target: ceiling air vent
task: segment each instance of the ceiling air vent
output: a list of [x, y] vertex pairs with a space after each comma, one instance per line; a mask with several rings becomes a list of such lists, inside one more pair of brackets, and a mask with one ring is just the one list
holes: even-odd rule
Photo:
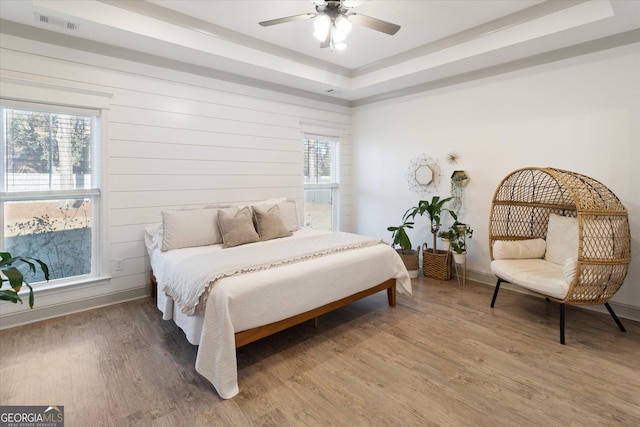
[[75, 31], [79, 31], [79, 25], [75, 23], [59, 18], [51, 16], [43, 15], [35, 11], [34, 13], [35, 20], [41, 23], [49, 25], [53, 25], [65, 29]]

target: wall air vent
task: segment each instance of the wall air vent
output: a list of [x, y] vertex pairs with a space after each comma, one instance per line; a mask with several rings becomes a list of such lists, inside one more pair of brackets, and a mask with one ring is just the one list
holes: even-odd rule
[[34, 16], [35, 20], [39, 22], [44, 24], [56, 26], [65, 29], [75, 31], [79, 31], [79, 25], [75, 23], [59, 18], [51, 16], [43, 15], [37, 12], [34, 12]]

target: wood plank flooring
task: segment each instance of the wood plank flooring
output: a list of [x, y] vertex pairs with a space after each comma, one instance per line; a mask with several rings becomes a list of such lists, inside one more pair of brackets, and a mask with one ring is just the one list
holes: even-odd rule
[[640, 323], [621, 318], [628, 332], [621, 333], [609, 315], [571, 307], [566, 310], [566, 347], [558, 343], [558, 305], [505, 289], [501, 290], [494, 309], [489, 308], [493, 287], [470, 282], [461, 290], [455, 280], [443, 282], [420, 278], [414, 280], [414, 297], [399, 295], [394, 308], [388, 306], [385, 291], [321, 317], [318, 330], [308, 322], [238, 349], [240, 395], [230, 400], [221, 400], [211, 385], [195, 372], [196, 347], [189, 344], [172, 322], [163, 321], [150, 298], [54, 319], [0, 332], [0, 405], [64, 405], [66, 426], [556, 426], [640, 426]]

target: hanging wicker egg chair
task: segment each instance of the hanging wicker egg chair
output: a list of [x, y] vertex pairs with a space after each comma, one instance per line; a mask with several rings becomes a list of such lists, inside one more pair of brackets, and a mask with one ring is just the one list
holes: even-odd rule
[[[491, 208], [489, 230], [489, 246], [493, 269], [495, 244], [501, 241], [529, 241], [537, 238], [546, 239], [550, 215], [554, 214], [577, 219], [577, 260], [573, 260], [575, 272], [570, 283], [566, 283], [568, 290], [563, 298], [548, 295], [532, 286], [526, 286], [531, 290], [560, 303], [560, 340], [564, 345], [564, 304], [587, 305], [604, 304], [623, 332], [624, 328], [609, 305], [608, 302], [623, 284], [630, 264], [630, 232], [627, 211], [618, 198], [610, 189], [595, 179], [573, 172], [559, 169], [530, 167], [514, 171], [502, 180], [495, 193]], [[513, 282], [497, 274], [498, 280], [491, 305], [494, 306], [501, 282]]]

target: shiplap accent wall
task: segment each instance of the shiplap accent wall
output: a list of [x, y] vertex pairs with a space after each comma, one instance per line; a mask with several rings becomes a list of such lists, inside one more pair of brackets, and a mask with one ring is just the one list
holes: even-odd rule
[[[143, 239], [144, 228], [160, 221], [162, 209], [209, 203], [248, 203], [274, 197], [288, 197], [296, 200], [301, 209], [303, 196], [302, 135], [305, 126], [316, 130], [326, 128], [331, 135], [339, 134], [341, 141], [341, 230], [351, 230], [349, 206], [351, 165], [350, 110], [346, 107], [152, 66], [47, 44], [3, 34], [0, 40], [0, 67], [1, 77], [111, 94], [109, 109], [105, 113], [106, 156], [105, 163], [106, 240], [105, 245], [109, 281], [101, 285], [43, 291], [36, 295], [36, 308], [32, 311], [1, 305], [0, 328], [145, 295], [149, 292], [149, 263]], [[116, 259], [124, 259], [124, 270], [115, 272]]]

